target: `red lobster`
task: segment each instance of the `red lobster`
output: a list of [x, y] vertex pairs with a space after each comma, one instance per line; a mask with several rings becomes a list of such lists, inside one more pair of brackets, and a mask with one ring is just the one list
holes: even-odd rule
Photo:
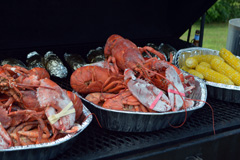
[[115, 70], [116, 67], [111, 65], [106, 62], [99, 62], [97, 63], [85, 66], [79, 68], [73, 72], [70, 79], [70, 83], [72, 88], [79, 93], [84, 94], [86, 94], [94, 92], [99, 92], [103, 91], [104, 92], [114, 92], [112, 93], [118, 92], [125, 87], [122, 83], [123, 81], [123, 76], [119, 75], [117, 70]]
[[[159, 88], [163, 89], [169, 93], [170, 103], [171, 101], [172, 110], [179, 110], [184, 103], [184, 88], [183, 84], [184, 82], [184, 78], [180, 70], [176, 67], [171, 64], [171, 62], [167, 62], [164, 55], [150, 47], [138, 48], [133, 42], [118, 35], [114, 34], [109, 37], [105, 45], [104, 53], [109, 62], [116, 63], [119, 68], [124, 71], [126, 69], [130, 69], [134, 71], [134, 74], [139, 73], [138, 78], [142, 78], [147, 81], [153, 84]], [[158, 60], [157, 58], [152, 58], [149, 53], [150, 58], [147, 60], [143, 59], [142, 53], [144, 50], [147, 54], [149, 50], [150, 51], [158, 56], [162, 60]], [[128, 88], [132, 86], [128, 86]]]
[[[51, 78], [44, 68], [34, 68], [31, 70], [27, 70], [24, 68], [16, 66], [5, 65], [0, 67], [0, 97], [1, 95], [0, 104], [0, 140], [1, 142], [0, 149], [5, 149], [13, 146], [26, 145], [53, 141], [67, 133], [71, 133], [76, 132], [79, 128], [79, 126], [74, 124], [75, 120], [79, 118], [82, 113], [83, 106], [79, 97], [75, 94], [69, 91], [64, 90], [48, 78]], [[68, 106], [67, 111], [63, 110]], [[61, 112], [63, 114], [57, 114]]]
[[86, 96], [85, 99], [95, 104], [103, 107], [104, 108], [116, 110], [126, 111], [139, 112], [156, 112], [146, 107], [135, 97], [133, 95], [129, 90], [123, 90], [119, 92], [121, 93], [116, 94], [106, 93], [95, 92], [97, 93], [91, 93]]

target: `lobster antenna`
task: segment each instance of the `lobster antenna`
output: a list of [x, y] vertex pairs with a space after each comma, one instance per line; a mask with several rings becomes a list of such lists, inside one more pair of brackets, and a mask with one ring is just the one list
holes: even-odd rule
[[195, 101], [202, 102], [206, 104], [210, 107], [212, 114], [213, 128], [214, 136], [216, 133], [215, 134], [215, 129], [214, 124], [215, 126], [214, 117], [214, 112], [213, 108], [208, 102], [201, 100], [195, 99], [191, 99], [187, 98], [187, 99]]
[[90, 115], [94, 115], [94, 116], [96, 119], [98, 123], [98, 124], [102, 129], [102, 127], [96, 115], [94, 114], [96, 113], [90, 113], [92, 114], [88, 114], [83, 121], [84, 122]]

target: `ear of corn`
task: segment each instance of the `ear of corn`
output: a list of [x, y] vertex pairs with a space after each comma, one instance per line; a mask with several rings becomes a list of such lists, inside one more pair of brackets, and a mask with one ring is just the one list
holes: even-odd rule
[[223, 48], [222, 48], [219, 53], [220, 56], [232, 67], [239, 72], [240, 72], [240, 60], [234, 55], [229, 51], [227, 49]]
[[201, 63], [198, 64], [201, 65], [202, 65], [206, 67], [211, 68], [211, 65], [209, 63], [205, 62], [201, 62]]
[[193, 69], [189, 69], [188, 72], [189, 73], [202, 79], [204, 79], [203, 73], [202, 75], [200, 72], [199, 72]]
[[218, 71], [214, 71], [214, 70], [207, 67], [201, 65], [197, 65], [196, 67], [196, 71], [197, 71], [203, 74], [203, 75], [205, 79], [206, 80], [218, 83], [221, 83], [230, 85], [234, 85], [234, 83], [226, 76], [222, 74], [217, 72]]
[[196, 60], [200, 63], [201, 62], [206, 62], [210, 64], [212, 59], [214, 58], [218, 58], [224, 61], [224, 59], [217, 55], [194, 55], [193, 58], [198, 59]]
[[187, 72], [189, 71], [187, 70], [191, 69], [186, 66], [183, 66], [181, 69]]
[[218, 72], [223, 74], [227, 76], [229, 78], [234, 82], [234, 84], [239, 86], [240, 84], [240, 73], [238, 72], [229, 65], [223, 61], [222, 61], [218, 59], [213, 59], [211, 62], [211, 67]]
[[186, 66], [189, 68], [195, 68], [198, 64], [198, 63], [197, 59], [196, 59], [192, 57], [188, 57], [185, 62]]

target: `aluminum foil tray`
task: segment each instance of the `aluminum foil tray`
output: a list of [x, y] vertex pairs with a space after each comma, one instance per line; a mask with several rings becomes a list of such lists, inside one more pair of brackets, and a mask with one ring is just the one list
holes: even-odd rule
[[[170, 127], [170, 125], [177, 125], [181, 124], [184, 120], [186, 115], [185, 110], [175, 111], [176, 112], [155, 113], [135, 112], [106, 109], [100, 106], [94, 104], [85, 99], [80, 95], [79, 96], [83, 102], [92, 113], [95, 113], [102, 127], [112, 131], [133, 132], [147, 132], [159, 130], [165, 128]], [[207, 94], [206, 86], [204, 81], [197, 77], [196, 82], [196, 87], [192, 93], [189, 98], [201, 100], [206, 102]], [[195, 105], [191, 108], [187, 108], [187, 118], [196, 110], [204, 106], [204, 102], [195, 102]]]
[[[229, 85], [218, 83], [207, 81], [204, 80], [206, 84], [207, 88], [208, 96], [215, 99], [222, 100], [227, 102], [240, 103], [240, 86], [230, 85]], [[205, 48], [197, 47], [191, 47], [193, 48], [188, 48], [179, 50], [173, 60], [173, 63], [179, 68], [181, 68], [184, 64], [185, 60], [190, 56], [198, 55], [201, 54], [205, 55], [209, 54], [214, 55], [219, 55], [219, 51]], [[182, 70], [182, 71], [186, 73], [186, 72]]]
[[44, 160], [51, 159], [62, 153], [68, 149], [72, 144], [75, 138], [89, 125], [93, 118], [90, 111], [87, 109], [85, 105], [83, 105], [83, 114], [80, 118], [81, 120], [85, 119], [85, 121], [80, 125], [82, 126], [79, 131], [75, 134], [69, 134], [62, 138], [50, 143], [39, 144], [35, 145], [24, 146], [12, 147], [8, 149], [4, 149], [0, 150], [0, 159], [3, 160]]

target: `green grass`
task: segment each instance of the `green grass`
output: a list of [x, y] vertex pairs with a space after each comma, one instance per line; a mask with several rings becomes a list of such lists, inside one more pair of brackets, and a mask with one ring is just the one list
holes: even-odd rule
[[[221, 48], [225, 48], [226, 46], [228, 31], [228, 23], [215, 23], [213, 24], [205, 24], [204, 29], [203, 41], [203, 45], [202, 47], [216, 50], [220, 50]], [[190, 41], [194, 38], [195, 32], [198, 28], [199, 31], [200, 27], [200, 24], [194, 24], [192, 27], [191, 32]], [[186, 41], [187, 39], [188, 31], [187, 31], [179, 38]]]

